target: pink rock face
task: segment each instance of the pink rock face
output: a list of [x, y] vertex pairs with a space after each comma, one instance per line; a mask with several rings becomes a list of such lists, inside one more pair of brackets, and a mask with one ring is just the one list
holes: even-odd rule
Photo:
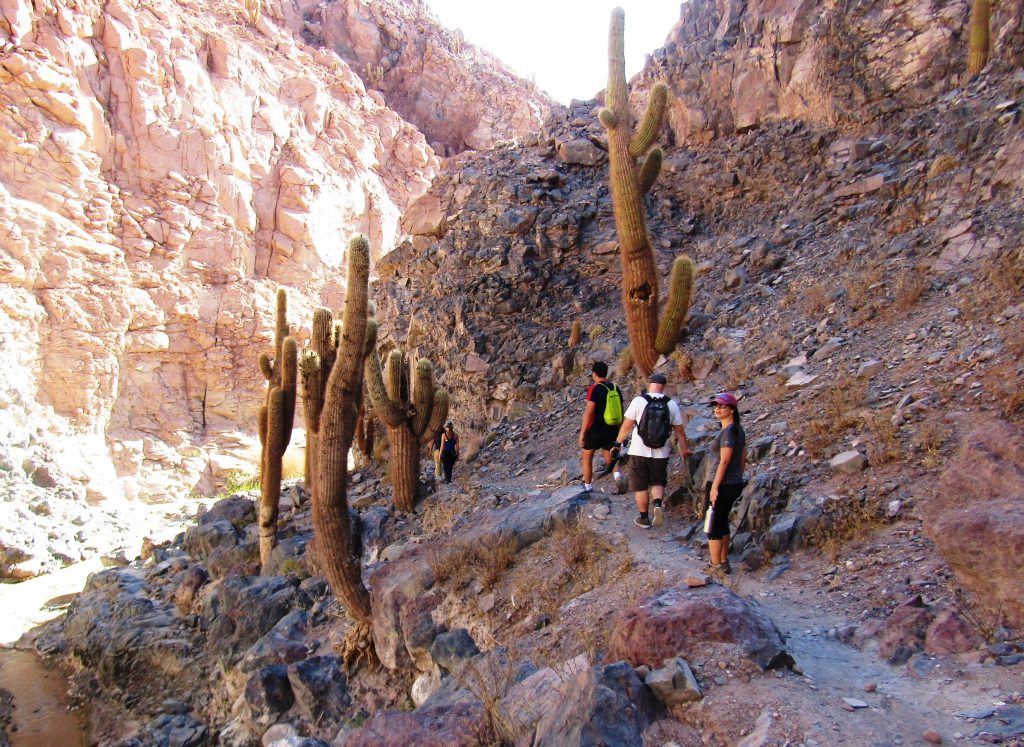
[[466, 41], [460, 31], [443, 28], [422, 4], [389, 0], [341, 0], [327, 4], [306, 1], [283, 5], [285, 20], [295, 32], [318, 37], [327, 48], [336, 50], [362, 78], [367, 89], [379, 91], [387, 105], [421, 130], [440, 155], [451, 156], [468, 149], [473, 150], [489, 148], [498, 142], [540, 130], [544, 114], [553, 102], [494, 57]]
[[702, 644], [710, 641], [740, 644], [750, 657], [764, 669], [792, 665], [792, 658], [784, 650], [782, 637], [772, 621], [757, 607], [720, 585], [691, 588], [685, 585], [667, 589], [645, 599], [621, 615], [615, 625], [609, 643], [608, 661], [626, 660], [635, 666], [644, 664], [653, 668], [659, 668], [665, 659], [677, 656], [688, 658], [700, 653]]
[[974, 430], [965, 438], [963, 446], [942, 477], [939, 488], [925, 510], [925, 529], [962, 584], [974, 595], [986, 613], [1015, 628], [1024, 627], [1024, 575], [1020, 571], [1024, 550], [1024, 435], [1024, 429], [1005, 423], [995, 422]]
[[[289, 321], [300, 342], [308, 332], [314, 306], [338, 307], [344, 295], [344, 245], [355, 231], [368, 234], [375, 259], [395, 245], [400, 213], [426, 190], [439, 164], [423, 135], [365, 90], [359, 77], [333, 52], [308, 46], [273, 19], [246, 20], [240, 5], [207, 7], [163, 0], [141, 7], [122, 2], [62, 9], [58, 15], [37, 14], [26, 0], [5, 1], [0, 36], [8, 43], [0, 69], [0, 87], [8, 106], [0, 116], [6, 144], [0, 166], [0, 344], [15, 405], [2, 416], [8, 426], [33, 432], [40, 426], [55, 451], [79, 452], [64, 472], [97, 495], [141, 496], [158, 500], [183, 495], [224, 468], [251, 468], [257, 411], [264, 386], [255, 361], [273, 334], [274, 293], [280, 284], [292, 288]], [[264, 16], [278, 13], [271, 3], [264, 3]]]
[[925, 652], [931, 654], [949, 654], [962, 653], [973, 649], [981, 643], [978, 634], [964, 618], [953, 610], [944, 610], [938, 614], [927, 630], [925, 642]]

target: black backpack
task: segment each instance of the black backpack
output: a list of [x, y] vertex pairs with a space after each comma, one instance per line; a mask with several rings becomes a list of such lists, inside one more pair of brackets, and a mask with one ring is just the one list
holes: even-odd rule
[[669, 398], [665, 396], [656, 398], [646, 394], [641, 395], [647, 403], [638, 424], [638, 434], [645, 445], [651, 449], [661, 448], [667, 443], [672, 431], [672, 427], [670, 419]]

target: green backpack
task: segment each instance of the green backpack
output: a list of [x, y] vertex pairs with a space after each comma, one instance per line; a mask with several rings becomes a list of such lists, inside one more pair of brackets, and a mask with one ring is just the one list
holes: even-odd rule
[[620, 425], [623, 421], [623, 414], [621, 394], [619, 388], [614, 383], [610, 386], [602, 383], [607, 391], [604, 410], [604, 422], [608, 425]]

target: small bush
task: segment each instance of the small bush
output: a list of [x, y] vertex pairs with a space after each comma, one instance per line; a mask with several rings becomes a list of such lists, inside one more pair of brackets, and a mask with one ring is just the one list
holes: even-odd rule
[[605, 326], [598, 324], [596, 324], [591, 326], [588, 330], [587, 334], [591, 341], [595, 341], [601, 337], [605, 332]]
[[876, 497], [867, 498], [842, 496], [835, 500], [830, 500], [822, 508], [822, 516], [810, 526], [806, 536], [807, 543], [818, 548], [833, 560], [837, 559], [845, 547], [852, 541], [865, 537], [877, 529], [885, 520], [885, 505]]
[[820, 281], [809, 286], [800, 291], [799, 296], [800, 308], [806, 316], [813, 317], [822, 314], [828, 305], [830, 297], [829, 287], [826, 282]]
[[865, 417], [862, 424], [866, 440], [866, 452], [870, 464], [877, 467], [892, 461], [898, 461], [904, 456], [897, 426], [893, 424], [891, 417], [881, 412], [873, 412]]
[[894, 292], [896, 310], [905, 311], [914, 306], [929, 288], [931, 283], [930, 279], [923, 271], [906, 269], [896, 277]]
[[260, 485], [258, 475], [238, 469], [226, 471], [223, 476], [224, 482], [224, 494], [228, 496], [260, 489]]
[[834, 385], [824, 391], [820, 396], [809, 399], [804, 405], [803, 412], [807, 418], [807, 425], [805, 429], [804, 447], [813, 454], [820, 455], [824, 453], [850, 429], [862, 423], [861, 409], [864, 405], [867, 389], [867, 381], [857, 379], [841, 387]]
[[939, 154], [932, 162], [926, 175], [930, 179], [942, 174], [955, 170], [958, 166], [956, 159], [952, 156], [948, 154]]

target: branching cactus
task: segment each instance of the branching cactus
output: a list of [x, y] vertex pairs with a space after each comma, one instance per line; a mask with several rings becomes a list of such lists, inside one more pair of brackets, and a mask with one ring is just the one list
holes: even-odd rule
[[449, 398], [447, 391], [434, 386], [432, 364], [425, 358], [418, 359], [410, 382], [409, 363], [402, 351], [394, 350], [388, 355], [385, 372], [381, 370], [379, 358], [375, 353], [367, 356], [365, 363], [365, 375], [369, 399], [376, 417], [386, 425], [391, 455], [391, 477], [395, 506], [399, 511], [406, 512], [413, 510], [418, 488], [421, 445], [432, 440], [443, 425], [448, 414]]
[[349, 630], [344, 643], [343, 657], [349, 662], [360, 657], [373, 658], [372, 640], [370, 636], [372, 618], [369, 593], [362, 581], [360, 559], [350, 523], [347, 498], [348, 455], [352, 444], [363, 384], [363, 360], [372, 355], [376, 339], [376, 323], [367, 319], [367, 288], [369, 269], [369, 244], [365, 237], [358, 235], [350, 241], [348, 255], [348, 287], [343, 318], [335, 344], [335, 360], [326, 382], [316, 441], [315, 477], [312, 487], [313, 522], [320, 561], [332, 590], [355, 623]]
[[973, 0], [969, 24], [968, 61], [968, 75], [973, 76], [981, 72], [987, 63], [990, 49], [990, 24], [991, 0]]
[[261, 563], [265, 563], [270, 552], [276, 544], [276, 532], [280, 500], [283, 456], [289, 444], [293, 425], [296, 400], [297, 366], [297, 347], [294, 338], [290, 337], [287, 319], [287, 294], [283, 288], [278, 290], [273, 357], [263, 352], [259, 358], [260, 370], [267, 382], [265, 404], [260, 408], [258, 428], [262, 448], [260, 476], [261, 494], [259, 513], [259, 534]]
[[[646, 225], [644, 197], [659, 175], [664, 155], [662, 149], [651, 148], [662, 124], [667, 102], [667, 86], [661, 82], [653, 86], [645, 113], [634, 134], [625, 73], [623, 34], [624, 28], [624, 12], [617, 8], [612, 13], [609, 37], [609, 75], [606, 96], [607, 108], [600, 110], [599, 119], [608, 132], [610, 178], [614, 214], [623, 271], [623, 302], [634, 361], [643, 376], [651, 374], [659, 355], [670, 353], [678, 340], [688, 308], [693, 274], [692, 262], [686, 257], [677, 258], [673, 266], [669, 300], [660, 325], [658, 321], [659, 291], [655, 260]], [[673, 296], [686, 289], [686, 298]], [[639, 164], [638, 159], [646, 154], [643, 163]]]

